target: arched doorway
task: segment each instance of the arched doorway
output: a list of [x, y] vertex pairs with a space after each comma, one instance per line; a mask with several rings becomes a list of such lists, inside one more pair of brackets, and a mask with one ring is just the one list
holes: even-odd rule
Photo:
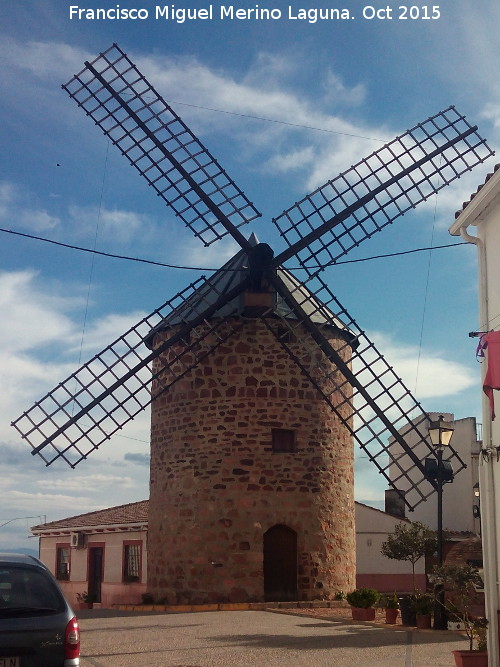
[[292, 529], [284, 525], [274, 525], [264, 535], [264, 592], [266, 601], [284, 601], [297, 599], [297, 533]]

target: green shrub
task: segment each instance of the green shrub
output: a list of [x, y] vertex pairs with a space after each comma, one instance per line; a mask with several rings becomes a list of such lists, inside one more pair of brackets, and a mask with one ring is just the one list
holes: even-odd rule
[[432, 595], [417, 593], [414, 598], [413, 603], [413, 608], [416, 614], [421, 615], [427, 615], [432, 614], [434, 609], [435, 599]]
[[379, 605], [381, 608], [390, 609], [399, 609], [399, 601], [397, 596], [395, 592], [393, 595], [384, 595], [380, 598]]
[[373, 608], [380, 598], [380, 594], [376, 590], [369, 588], [359, 588], [347, 594], [346, 598], [351, 607], [362, 608]]

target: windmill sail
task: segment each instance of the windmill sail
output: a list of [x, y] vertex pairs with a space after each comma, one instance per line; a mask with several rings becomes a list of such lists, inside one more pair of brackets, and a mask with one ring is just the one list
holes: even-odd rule
[[[428, 418], [425, 411], [374, 344], [322, 281], [316, 277], [318, 289], [313, 293], [288, 272], [279, 271], [273, 282], [283, 302], [280, 308], [262, 315], [262, 320], [296, 363], [349, 431], [361, 449], [391, 486], [408, 489], [402, 498], [411, 511], [434, 491], [426, 478], [423, 461], [414, 454], [413, 447], [420, 446], [432, 457], [435, 453], [428, 435]], [[464, 461], [451, 446], [448, 455], [456, 474], [465, 467]], [[389, 453], [393, 441], [398, 443], [406, 455], [395, 459]], [[327, 333], [339, 330], [342, 334], [333, 347]], [[309, 371], [311, 358], [317, 358], [315, 369]], [[291, 346], [290, 341], [301, 344]], [[413, 444], [411, 449], [408, 444], [410, 440]]]
[[243, 248], [247, 239], [237, 230], [240, 226], [261, 215], [189, 128], [157, 92], [115, 43], [63, 86], [70, 96], [94, 121], [161, 197], [204, 244], [208, 245], [230, 233]]
[[408, 211], [489, 157], [492, 153], [478, 133], [453, 106], [419, 124], [305, 197], [272, 221], [289, 247], [275, 258], [276, 264], [281, 264], [291, 257], [297, 258], [303, 267], [324, 268], [332, 264]]
[[[201, 278], [139, 322], [65, 380], [11, 424], [31, 444], [33, 454], [39, 454], [48, 466], [60, 457], [73, 467], [106, 441], [204, 358], [242, 327], [232, 316], [236, 306], [227, 309], [227, 302], [237, 297], [249, 283], [239, 279], [235, 284], [224, 283], [221, 290], [218, 281]], [[175, 331], [169, 338], [148, 352], [144, 343], [167, 317]], [[210, 320], [211, 315], [225, 305], [225, 316]], [[161, 358], [161, 367], [153, 374], [151, 364], [157, 358]]]

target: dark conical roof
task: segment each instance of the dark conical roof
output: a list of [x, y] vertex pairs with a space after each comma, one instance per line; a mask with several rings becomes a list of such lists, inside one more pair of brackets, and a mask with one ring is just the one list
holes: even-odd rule
[[[154, 335], [158, 332], [180, 324], [185, 324], [192, 320], [209, 307], [215, 304], [218, 299], [238, 285], [242, 278], [242, 274], [248, 271], [248, 259], [246, 251], [242, 248], [218, 270], [179, 307], [157, 325], [145, 339], [146, 345], [151, 346]], [[350, 334], [349, 339], [353, 337], [346, 325], [340, 320], [289, 271], [281, 267], [276, 270], [279, 276], [307, 314], [315, 323], [332, 325], [342, 331]], [[243, 294], [239, 295], [219, 308], [214, 316], [219, 317], [243, 315], [245, 310]], [[274, 312], [278, 315], [287, 318], [297, 319], [287, 305], [279, 295], [275, 294]], [[253, 247], [259, 244], [258, 238], [252, 233], [248, 240]]]

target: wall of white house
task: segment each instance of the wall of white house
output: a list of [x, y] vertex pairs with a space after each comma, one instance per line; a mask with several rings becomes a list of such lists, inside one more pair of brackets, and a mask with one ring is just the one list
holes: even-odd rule
[[[478, 253], [479, 313], [478, 331], [500, 330], [500, 263], [498, 259], [500, 247], [500, 170], [496, 170], [480, 189], [457, 218], [450, 228], [450, 233], [476, 244]], [[490, 667], [496, 667], [500, 662], [498, 615], [500, 595], [499, 587], [500, 575], [500, 460], [497, 449], [500, 445], [500, 418], [492, 421], [488, 399], [483, 394], [483, 452], [479, 461], [479, 477], [481, 496], [481, 512], [485, 590], [486, 614], [488, 618], [488, 658]], [[500, 392], [494, 392], [497, 411], [500, 415]], [[482, 363], [481, 372], [482, 379], [486, 372], [486, 364]], [[471, 273], [471, 283], [475, 282], [475, 276]], [[478, 227], [476, 237], [474, 227]], [[478, 392], [480, 390], [478, 377]]]
[[[366, 505], [356, 502], [356, 533], [357, 587], [371, 587], [382, 592], [407, 592], [413, 590], [413, 584], [411, 563], [389, 559], [381, 553], [382, 543], [387, 540], [388, 535], [394, 532], [396, 525], [402, 521], [398, 518]], [[415, 587], [420, 590], [425, 590], [426, 586], [425, 565], [424, 558], [416, 563], [415, 572]]]

